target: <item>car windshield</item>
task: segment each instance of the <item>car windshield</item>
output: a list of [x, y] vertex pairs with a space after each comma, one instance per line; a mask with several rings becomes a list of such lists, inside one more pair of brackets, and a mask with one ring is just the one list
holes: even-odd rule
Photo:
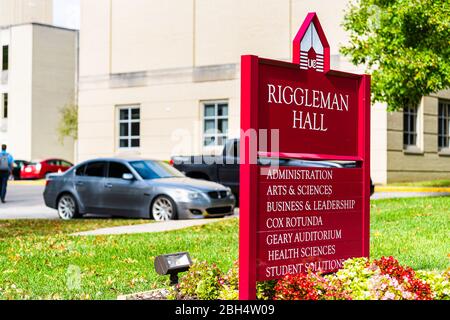
[[161, 161], [140, 160], [131, 162], [130, 164], [138, 173], [143, 179], [155, 179], [162, 178], [181, 177], [185, 177], [181, 172], [169, 165]]

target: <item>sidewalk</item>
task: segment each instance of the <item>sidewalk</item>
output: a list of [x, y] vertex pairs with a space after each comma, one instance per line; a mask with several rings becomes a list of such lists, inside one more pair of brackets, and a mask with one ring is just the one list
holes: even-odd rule
[[45, 186], [45, 179], [41, 180], [12, 180], [8, 182], [8, 185], [19, 186]]
[[450, 187], [424, 187], [402, 186], [375, 186], [375, 192], [403, 192], [424, 193], [450, 193]]
[[175, 220], [164, 222], [156, 222], [145, 224], [141, 224], [135, 225], [104, 228], [88, 231], [81, 232], [72, 234], [72, 235], [77, 236], [105, 235], [133, 234], [138, 233], [149, 233], [162, 232], [182, 229], [194, 226], [198, 226], [212, 223], [222, 221], [225, 219], [236, 217], [235, 215], [223, 218], [211, 219], [183, 220]]

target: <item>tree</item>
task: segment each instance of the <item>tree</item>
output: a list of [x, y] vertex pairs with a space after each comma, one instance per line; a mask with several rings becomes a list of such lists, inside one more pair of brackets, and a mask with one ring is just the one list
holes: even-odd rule
[[64, 107], [60, 109], [61, 117], [57, 130], [59, 139], [61, 143], [64, 141], [64, 138], [69, 137], [75, 140], [78, 138], [78, 106], [72, 103], [68, 103]]
[[344, 29], [350, 32], [350, 44], [340, 49], [342, 53], [349, 56], [354, 64], [366, 64], [368, 74], [372, 74], [372, 91], [374, 101], [387, 102], [389, 110], [398, 110], [408, 106], [417, 106], [422, 97], [438, 91], [450, 88], [450, 0], [359, 0], [350, 4], [343, 22]]

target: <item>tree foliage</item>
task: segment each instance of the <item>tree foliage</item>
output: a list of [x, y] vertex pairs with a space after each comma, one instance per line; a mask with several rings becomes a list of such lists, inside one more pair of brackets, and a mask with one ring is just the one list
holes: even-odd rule
[[60, 110], [61, 118], [57, 129], [58, 135], [60, 142], [64, 141], [64, 138], [68, 137], [76, 140], [78, 137], [78, 106], [72, 103], [68, 103]]
[[372, 74], [372, 91], [374, 100], [381, 102], [387, 102], [390, 110], [397, 110], [407, 106], [416, 106], [420, 101], [421, 97], [450, 87], [450, 0], [359, 0], [351, 3], [345, 15], [343, 26], [350, 34], [350, 44], [340, 49], [342, 53], [349, 56], [354, 64], [366, 64], [367, 72]]

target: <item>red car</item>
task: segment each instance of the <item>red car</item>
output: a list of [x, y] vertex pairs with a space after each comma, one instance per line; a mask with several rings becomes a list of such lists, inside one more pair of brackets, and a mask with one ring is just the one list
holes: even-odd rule
[[49, 159], [45, 160], [39, 161], [34, 161], [22, 167], [20, 177], [21, 175], [21, 179], [42, 179], [47, 178], [48, 175], [54, 173], [61, 173], [66, 171], [74, 165], [67, 161], [60, 159]]

